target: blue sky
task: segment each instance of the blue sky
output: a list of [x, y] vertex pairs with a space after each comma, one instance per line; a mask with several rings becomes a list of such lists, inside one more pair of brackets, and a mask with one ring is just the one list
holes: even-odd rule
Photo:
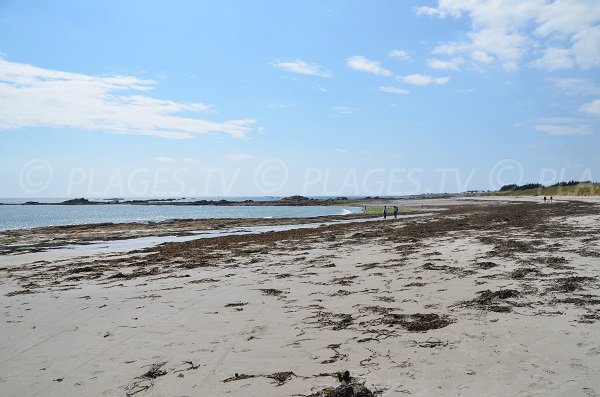
[[133, 196], [372, 195], [395, 195], [499, 188], [503, 183], [553, 182], [572, 179], [600, 180], [600, 4], [596, 1], [396, 1], [313, 1], [291, 2], [255, 1], [1, 1], [0, 8], [0, 197]]

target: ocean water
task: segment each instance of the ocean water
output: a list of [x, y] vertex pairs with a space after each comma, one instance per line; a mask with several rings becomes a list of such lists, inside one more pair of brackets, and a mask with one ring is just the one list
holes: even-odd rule
[[205, 219], [228, 218], [298, 218], [334, 215], [342, 215], [362, 212], [360, 207], [332, 206], [193, 206], [181, 205], [177, 206], [159, 205], [126, 205], [0, 205], [0, 230], [5, 230], [52, 226], [104, 223], [155, 222], [173, 219]]
[[[116, 197], [112, 198], [104, 197], [84, 197], [90, 201], [103, 202], [110, 202], [116, 199], [120, 201], [129, 200], [163, 200], [167, 199], [174, 202], [188, 202], [202, 200], [210, 200], [217, 201], [221, 200], [236, 201], [243, 201], [247, 200], [260, 201], [274, 201], [283, 197], [267, 196], [214, 196], [192, 197], [181, 197], [177, 198], [167, 197], [160, 197], [141, 196], [137, 197]], [[24, 197], [16, 198], [0, 198], [0, 203], [11, 204], [21, 204], [29, 201], [48, 204], [51, 203], [58, 203], [79, 197]]]

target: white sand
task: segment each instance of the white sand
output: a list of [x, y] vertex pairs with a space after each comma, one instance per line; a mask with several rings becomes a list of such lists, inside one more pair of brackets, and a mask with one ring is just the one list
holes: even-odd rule
[[[6, 293], [21, 289], [16, 280], [0, 271], [0, 301], [5, 315], [0, 325], [0, 388], [2, 396], [79, 396], [84, 395], [121, 396], [151, 385], [136, 396], [277, 396], [306, 395], [337, 383], [333, 377], [310, 377], [322, 373], [348, 369], [373, 389], [383, 390], [383, 395], [446, 396], [591, 396], [600, 394], [600, 324], [579, 322], [586, 308], [552, 301], [553, 295], [528, 294], [515, 300], [524, 304], [505, 314], [457, 306], [457, 302], [474, 298], [477, 291], [511, 288], [522, 291], [547, 291], [550, 279], [569, 273], [564, 269], [543, 268], [544, 277], [530, 277], [515, 281], [505, 275], [520, 266], [518, 259], [527, 260], [530, 254], [519, 254], [517, 259], [490, 259], [499, 266], [483, 270], [476, 265], [492, 247], [478, 241], [473, 233], [432, 238], [407, 257], [396, 247], [378, 240], [347, 241], [334, 249], [328, 241], [293, 251], [284, 247], [259, 256], [258, 262], [242, 256], [216, 267], [181, 270], [166, 279], [164, 275], [108, 283], [91, 281], [79, 282], [75, 289], [6, 297]], [[381, 317], [364, 309], [369, 306], [393, 307], [396, 313], [433, 313], [449, 315], [455, 322], [443, 328], [411, 333], [400, 327], [377, 327], [362, 323]], [[577, 275], [600, 277], [600, 257], [582, 256], [572, 251], [573, 247], [600, 252], [600, 244], [574, 236], [548, 255], [564, 257]], [[322, 327], [317, 321], [317, 313], [352, 314], [353, 322], [344, 330]], [[223, 383], [235, 374], [269, 374], [289, 370], [298, 375], [279, 387], [265, 376]], [[600, 217], [583, 216], [572, 220], [572, 228], [598, 236]], [[167, 374], [152, 381], [137, 378], [153, 364], [163, 362]], [[423, 269], [424, 263], [454, 267], [456, 271]], [[275, 288], [286, 293], [279, 297], [262, 294], [263, 288]], [[581, 293], [600, 295], [597, 280]], [[366, 333], [370, 329], [389, 330], [390, 337]], [[334, 282], [344, 276], [359, 276], [342, 285]], [[237, 302], [248, 303], [239, 310], [224, 305]], [[425, 341], [436, 342], [433, 347], [419, 347]], [[217, 280], [195, 283], [189, 281], [205, 279]], [[423, 286], [406, 286], [417, 281]], [[199, 367], [192, 370], [188, 361]]]

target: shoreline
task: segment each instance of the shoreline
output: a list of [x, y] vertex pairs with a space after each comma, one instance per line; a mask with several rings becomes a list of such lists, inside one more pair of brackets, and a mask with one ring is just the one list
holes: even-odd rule
[[[264, 226], [275, 225], [314, 224], [342, 221], [370, 219], [375, 219], [382, 216], [378, 214], [360, 212], [340, 215], [328, 215], [307, 217], [269, 218], [208, 218], [186, 219], [173, 219], [161, 221], [135, 222], [110, 222], [38, 227], [0, 230], [0, 256], [8, 254], [16, 254], [26, 252], [36, 252], [41, 250], [63, 246], [69, 244], [88, 244], [92, 242], [104, 241], [123, 240], [143, 237], [188, 236], [199, 232], [212, 231], [242, 227]], [[400, 210], [399, 215], [421, 214], [427, 212], [441, 210], [438, 208], [408, 208]]]
[[[300, 229], [311, 229], [342, 224], [384, 221], [381, 217], [357, 217], [349, 219], [325, 220], [321, 219], [317, 222], [289, 223], [276, 223], [265, 225], [235, 226], [235, 227], [197, 231], [179, 232], [174, 235], [170, 233], [150, 235], [144, 237], [122, 236], [96, 241], [70, 241], [66, 240], [62, 243], [57, 243], [55, 237], [50, 245], [37, 242], [34, 247], [26, 243], [18, 245], [0, 246], [0, 257], [4, 262], [4, 266], [12, 267], [30, 264], [48, 257], [54, 260], [72, 260], [83, 257], [113, 255], [131, 251], [147, 250], [162, 244], [176, 243], [233, 236], [256, 235], [264, 233], [281, 232]], [[410, 218], [432, 216], [431, 212], [404, 214], [394, 218], [390, 218], [387, 222], [395, 220], [399, 221]]]
[[104, 241], [124, 240], [145, 237], [165, 237], [169, 236], [182, 237], [189, 236], [200, 232], [217, 231], [231, 228], [282, 225], [305, 224], [329, 222], [347, 220], [376, 218], [376, 215], [362, 214], [335, 215], [316, 217], [294, 218], [225, 218], [203, 219], [178, 219], [155, 222], [93, 223], [76, 225], [48, 226], [25, 229], [13, 229], [0, 231], [0, 258], [4, 255], [39, 251], [71, 244], [86, 244]]
[[[355, 219], [378, 218], [380, 214], [362, 212], [340, 215], [329, 215], [309, 217], [279, 218], [213, 218], [173, 219], [158, 221], [88, 223], [56, 226], [45, 226], [0, 230], [0, 255], [36, 252], [72, 244], [88, 244], [103, 241], [124, 240], [144, 237], [189, 236], [194, 233], [238, 227], [243, 227], [316, 223]], [[520, 202], [543, 203], [539, 197], [510, 196], [460, 196], [455, 198], [401, 199], [382, 199], [372, 198], [367, 202], [354, 202], [357, 207], [378, 207], [399, 205], [401, 215], [417, 213], [446, 211], [452, 207], [468, 205], [483, 205]], [[569, 202], [577, 202], [600, 203], [600, 197], [584, 197], [558, 196], [554, 198], [554, 203]]]

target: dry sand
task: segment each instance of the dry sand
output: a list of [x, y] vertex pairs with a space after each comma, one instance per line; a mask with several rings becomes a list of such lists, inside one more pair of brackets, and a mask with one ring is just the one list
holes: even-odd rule
[[458, 396], [594, 396], [600, 393], [600, 207], [596, 203], [560, 202], [550, 203], [496, 203], [456, 206], [428, 218], [347, 224], [250, 236], [237, 236], [165, 245], [132, 253], [86, 257], [57, 263], [50, 260], [19, 266], [0, 265], [0, 301], [5, 315], [0, 326], [0, 389], [3, 396], [55, 395], [150, 396], [326, 396], [339, 385], [336, 372], [350, 369], [356, 391], [362, 383], [373, 395]]

